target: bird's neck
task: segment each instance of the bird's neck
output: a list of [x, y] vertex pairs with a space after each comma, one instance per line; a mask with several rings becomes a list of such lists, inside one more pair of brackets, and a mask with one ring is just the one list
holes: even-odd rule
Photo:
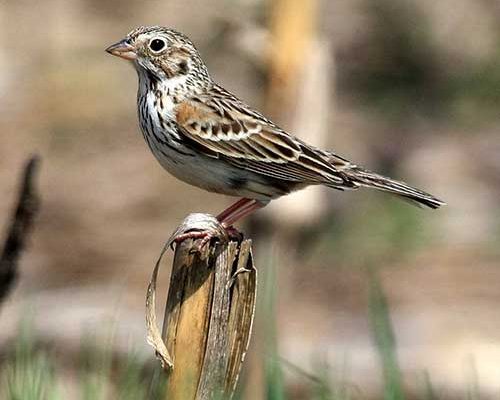
[[191, 96], [200, 94], [206, 90], [206, 86], [210, 83], [206, 82], [201, 83], [197, 76], [193, 74], [181, 74], [170, 77], [159, 77], [147, 70], [141, 69], [138, 70], [139, 84], [139, 94], [146, 94], [152, 91], [154, 92], [159, 91], [164, 95], [174, 97], [181, 99]]

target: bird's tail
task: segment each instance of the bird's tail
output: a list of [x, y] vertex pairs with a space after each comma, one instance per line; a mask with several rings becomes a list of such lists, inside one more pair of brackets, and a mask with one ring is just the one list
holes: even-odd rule
[[418, 205], [422, 205], [434, 209], [438, 208], [446, 203], [438, 199], [430, 194], [415, 188], [403, 182], [394, 180], [392, 179], [372, 172], [356, 166], [351, 166], [353, 167], [344, 169], [343, 172], [348, 179], [358, 185], [373, 188], [391, 193]]

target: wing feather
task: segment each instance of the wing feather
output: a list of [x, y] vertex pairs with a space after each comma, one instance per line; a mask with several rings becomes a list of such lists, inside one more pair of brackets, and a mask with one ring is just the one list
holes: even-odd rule
[[220, 87], [216, 86], [209, 92], [180, 102], [175, 109], [176, 119], [181, 131], [189, 140], [197, 144], [197, 148], [209, 156], [221, 158], [233, 165], [253, 172], [284, 180], [308, 183], [327, 183], [333, 185], [343, 186], [347, 183], [341, 169], [330, 162], [331, 154], [316, 149], [288, 134], [262, 115], [243, 103], [231, 94]]

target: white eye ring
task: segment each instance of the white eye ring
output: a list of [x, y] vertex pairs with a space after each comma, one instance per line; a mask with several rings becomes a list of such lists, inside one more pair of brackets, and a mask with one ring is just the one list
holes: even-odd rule
[[166, 43], [164, 39], [160, 38], [155, 38], [151, 39], [148, 46], [152, 52], [153, 51], [154, 53], [158, 53], [165, 49], [166, 45]]

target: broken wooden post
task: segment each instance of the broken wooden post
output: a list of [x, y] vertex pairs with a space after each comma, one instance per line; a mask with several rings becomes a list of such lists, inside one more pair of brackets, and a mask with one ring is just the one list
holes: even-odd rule
[[[170, 400], [229, 399], [234, 392], [250, 338], [256, 300], [256, 272], [253, 262], [250, 239], [240, 242], [228, 241], [225, 232], [214, 217], [206, 214], [191, 214], [171, 237], [191, 231], [210, 229], [218, 232], [219, 240], [206, 245], [202, 252], [198, 251], [199, 240], [188, 239], [176, 246], [161, 337], [157, 327], [154, 306], [156, 282], [160, 261], [156, 265], [148, 291], [147, 304], [148, 341], [152, 344], [167, 373], [168, 384], [166, 398]], [[161, 254], [172, 244], [170, 239]]]

